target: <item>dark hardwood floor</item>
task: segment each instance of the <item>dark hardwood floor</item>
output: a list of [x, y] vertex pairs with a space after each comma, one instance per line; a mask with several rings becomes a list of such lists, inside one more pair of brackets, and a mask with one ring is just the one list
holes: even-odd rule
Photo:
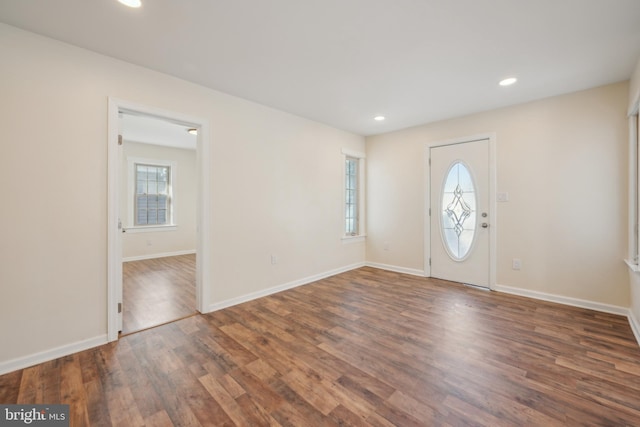
[[120, 341], [18, 371], [0, 377], [0, 403], [70, 403], [73, 426], [235, 426], [334, 426], [343, 425], [366, 426], [640, 426], [640, 350], [624, 317], [475, 289], [458, 284], [363, 268], [206, 315], [199, 315], [124, 337]]
[[183, 255], [128, 262], [123, 263], [123, 290], [124, 302], [122, 335], [128, 334], [186, 317], [196, 313], [195, 282], [196, 254]]

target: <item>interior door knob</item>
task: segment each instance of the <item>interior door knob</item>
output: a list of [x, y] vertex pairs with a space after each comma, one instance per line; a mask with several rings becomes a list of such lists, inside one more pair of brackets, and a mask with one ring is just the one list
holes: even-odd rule
[[488, 228], [489, 224], [488, 226], [488, 223], [484, 222], [486, 223], [483, 223], [481, 224], [482, 228]]

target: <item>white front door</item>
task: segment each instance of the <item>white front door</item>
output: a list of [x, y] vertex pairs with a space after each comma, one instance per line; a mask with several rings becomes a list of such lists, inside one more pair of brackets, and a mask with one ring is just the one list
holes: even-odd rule
[[430, 228], [431, 276], [438, 278], [490, 288], [490, 236], [489, 229], [491, 225], [490, 208], [490, 176], [489, 161], [490, 149], [489, 138], [467, 142], [433, 147], [430, 148]]

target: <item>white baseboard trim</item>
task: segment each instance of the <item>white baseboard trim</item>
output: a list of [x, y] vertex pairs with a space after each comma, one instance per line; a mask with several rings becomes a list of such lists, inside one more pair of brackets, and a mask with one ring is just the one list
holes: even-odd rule
[[369, 267], [381, 269], [394, 272], [412, 275], [416, 276], [425, 277], [425, 272], [422, 270], [415, 269], [391, 265], [372, 262], [366, 262], [365, 265]]
[[212, 312], [253, 300], [259, 298], [307, 284], [332, 276], [352, 270], [365, 266], [365, 262], [361, 262], [342, 267], [322, 273], [311, 276], [266, 289], [212, 304], [208, 308], [209, 312]]
[[638, 345], [640, 345], [640, 325], [632, 310], [623, 307], [574, 298], [517, 288], [496, 284], [492, 290], [551, 302], [593, 310], [627, 317], [629, 323]]
[[637, 342], [640, 346], [640, 323], [631, 309], [629, 309], [628, 312], [628, 320]]
[[491, 290], [541, 300], [598, 311], [617, 315], [628, 316], [629, 310], [623, 307], [590, 301], [576, 298], [568, 297], [552, 294], [536, 291], [495, 284]]
[[0, 375], [22, 369], [82, 351], [102, 345], [108, 342], [106, 334], [66, 345], [30, 355], [14, 359], [4, 362], [0, 362]]
[[175, 256], [192, 254], [196, 254], [196, 249], [192, 250], [187, 250], [171, 252], [154, 254], [149, 254], [124, 258], [121, 260], [124, 262], [144, 260]]

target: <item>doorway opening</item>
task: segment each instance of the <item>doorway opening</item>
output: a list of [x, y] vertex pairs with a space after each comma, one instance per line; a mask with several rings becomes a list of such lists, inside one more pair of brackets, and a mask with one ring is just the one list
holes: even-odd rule
[[121, 336], [197, 314], [195, 296], [197, 177], [196, 171], [197, 129], [150, 116], [119, 111], [120, 147], [122, 154], [120, 173], [120, 219], [122, 223], [123, 287]]
[[208, 237], [209, 225], [209, 149], [208, 144], [209, 126], [206, 120], [109, 98], [108, 159], [109, 206], [108, 219], [108, 294], [107, 309], [109, 341], [117, 340], [121, 331], [123, 335], [180, 319], [197, 313], [208, 311], [208, 289], [202, 283], [208, 283], [210, 246]]

